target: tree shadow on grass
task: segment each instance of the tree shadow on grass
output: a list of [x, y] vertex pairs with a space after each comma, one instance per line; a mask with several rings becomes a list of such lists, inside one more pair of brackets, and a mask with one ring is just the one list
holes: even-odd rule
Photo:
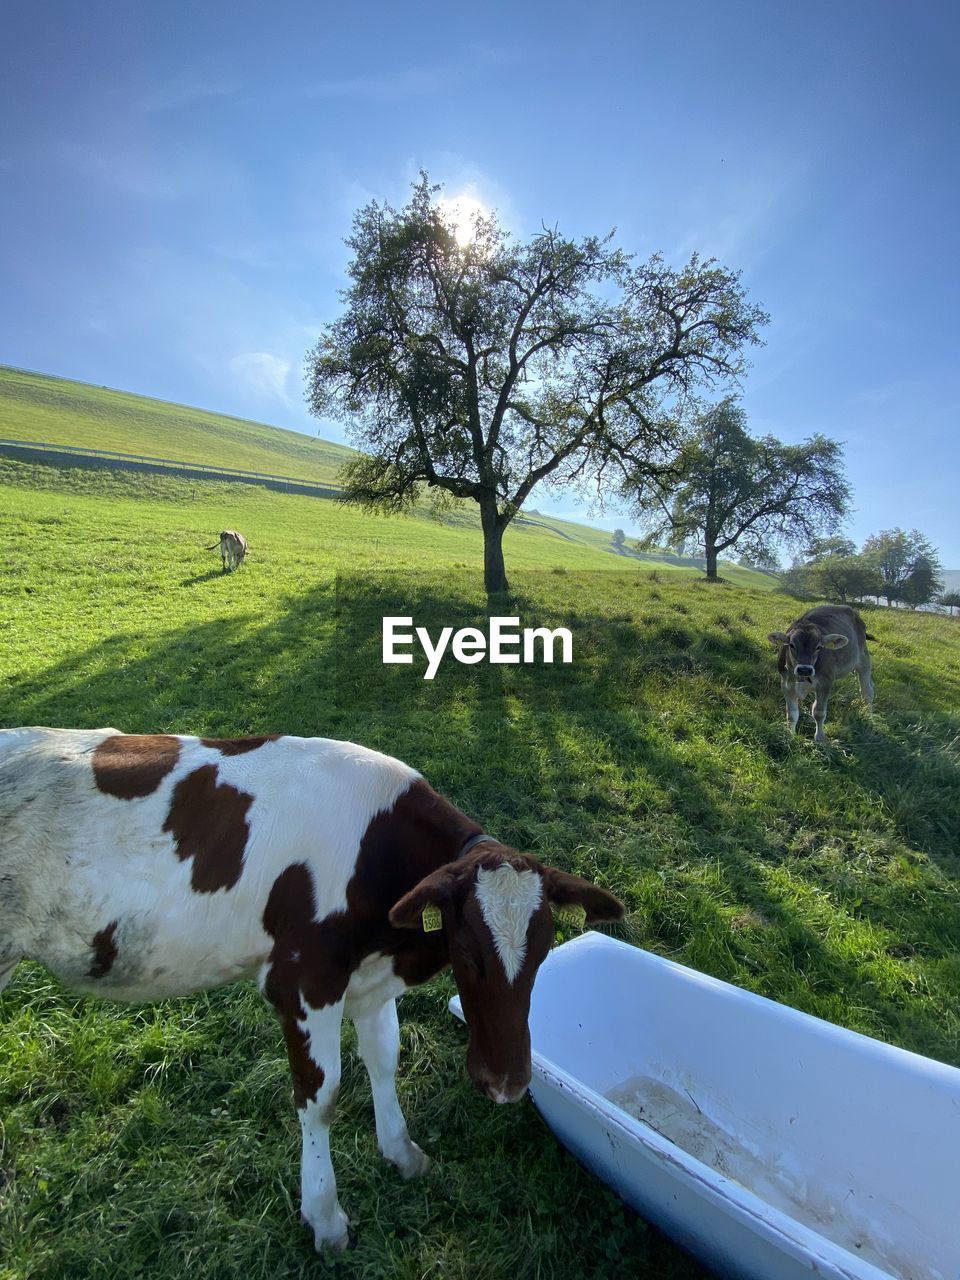
[[[442, 626], [487, 629], [488, 603], [473, 574], [383, 574], [344, 576], [336, 584], [288, 597], [276, 616], [218, 619], [145, 637], [133, 632], [106, 639], [0, 696], [0, 721], [223, 735], [280, 732], [351, 739], [413, 763], [442, 792], [504, 841], [606, 884], [647, 915], [629, 936], [776, 996], [789, 970], [805, 973], [814, 987], [861, 1007], [861, 1029], [896, 1028], [889, 1006], [872, 990], [869, 973], [828, 947], [798, 893], [857, 898], [856, 913], [883, 926], [895, 947], [908, 949], [924, 937], [923, 954], [937, 958], [959, 944], [950, 897], [876, 892], [857, 866], [858, 848], [872, 842], [887, 859], [927, 851], [949, 877], [958, 878], [951, 840], [957, 776], [946, 745], [934, 737], [910, 746], [882, 725], [840, 717], [847, 748], [825, 752], [785, 735], [774, 666], [764, 640], [733, 620], [707, 624], [624, 584], [622, 609], [611, 609], [589, 576], [529, 575], [502, 605], [522, 625], [569, 626], [574, 635], [574, 664], [468, 666], [446, 658], [435, 680], [425, 681], [422, 653], [409, 666], [382, 665], [382, 617], [409, 616], [435, 638]], [[740, 910], [774, 927], [778, 940], [745, 948], [731, 935], [730, 919]], [[850, 892], [816, 852], [826, 846], [849, 862]], [[768, 944], [787, 968], [763, 973]], [[924, 1021], [923, 1038], [942, 1044], [943, 1034]]]
[[[886, 858], [901, 856], [919, 833], [914, 816], [877, 806], [876, 793], [900, 786], [908, 764], [894, 745], [892, 769], [787, 738], [774, 668], [767, 689], [757, 696], [758, 671], [773, 667], [765, 642], [736, 625], [700, 632], [695, 620], [605, 613], [573, 600], [550, 611], [537, 591], [514, 589], [504, 612], [551, 627], [568, 623], [575, 632], [578, 662], [568, 666], [444, 666], [432, 683], [421, 679], [424, 665], [378, 668], [381, 614], [404, 614], [436, 635], [441, 625], [486, 627], [486, 602], [469, 590], [423, 578], [418, 582], [351, 580], [338, 590], [340, 664], [355, 718], [399, 755], [398, 743], [435, 784], [503, 840], [603, 882], [641, 907], [629, 884], [638, 871], [671, 870], [672, 899], [649, 926], [654, 944], [714, 973], [780, 996], [787, 971], [795, 975], [790, 1001], [827, 1017], [855, 1007], [858, 1028], [873, 1034], [898, 1035], [898, 1002], [879, 995], [870, 966], [845, 957], [828, 934], [845, 920], [872, 919], [888, 932], [892, 950], [904, 955], [922, 935], [928, 956], [944, 956], [960, 942], [949, 897], [875, 894], [857, 861], [862, 823]], [[949, 1056], [958, 1050], [933, 1007], [912, 1016], [915, 1043]], [[661, 700], [682, 685], [710, 741], [692, 739], [681, 707], [665, 714]], [[778, 937], [744, 950], [730, 930], [739, 905], [742, 915]], [[744, 751], [752, 756], [763, 803], [728, 771]], [[853, 859], [856, 886], [849, 891], [829, 859], [841, 860]], [[701, 889], [697, 877], [717, 861], [721, 888]], [[830, 924], [816, 919], [817, 894], [832, 901]], [[763, 973], [764, 948], [773, 944], [777, 970]], [[830, 850], [827, 861], [805, 856], [808, 848]], [[672, 867], [686, 863], [690, 874], [672, 875]]]
[[[933, 848], [938, 834], [921, 826], [921, 803], [900, 812], [888, 802], [932, 752], [910, 747], [886, 728], [837, 715], [851, 749], [828, 754], [786, 737], [774, 666], [764, 640], [734, 621], [707, 625], [624, 583], [621, 607], [595, 597], [591, 581], [541, 575], [519, 584], [503, 609], [526, 625], [571, 626], [576, 647], [573, 665], [465, 666], [447, 659], [434, 682], [423, 680], [424, 658], [406, 666], [382, 666], [382, 616], [410, 616], [435, 636], [441, 626], [486, 626], [489, 604], [472, 575], [365, 575], [289, 597], [275, 616], [218, 619], [147, 636], [132, 631], [99, 642], [1, 695], [0, 720], [225, 735], [275, 731], [353, 739], [406, 760], [495, 835], [550, 862], [599, 880], [624, 897], [633, 914], [616, 933], [695, 967], [856, 1028], [950, 1059], [958, 1048], [935, 1000], [904, 1010], [902, 995], [880, 990], [869, 962], [844, 954], [835, 933], [861, 917], [882, 925], [893, 947], [929, 936], [932, 912], [943, 933], [918, 959], [921, 979], [960, 945], [949, 899], [871, 887], [862, 875], [848, 892], [825, 862], [794, 847], [793, 839], [857, 843], [859, 813], [872, 817], [877, 838], [922, 836]], [[609, 1214], [610, 1196], [557, 1155], [530, 1107], [496, 1123], [504, 1151], [515, 1138], [518, 1198], [540, 1183], [559, 1222]], [[463, 1032], [421, 996], [412, 1021], [430, 1023], [449, 1052], [442, 1069], [453, 1077]], [[435, 1102], [425, 1088], [408, 1108], [412, 1133], [428, 1133], [437, 1121]], [[379, 1201], [383, 1176], [377, 1165], [356, 1172], [352, 1200]], [[472, 1127], [455, 1144], [456, 1159], [469, 1177]], [[665, 1245], [663, 1258], [683, 1275], [700, 1273]], [[609, 1241], [630, 1250], [630, 1227], [609, 1228]], [[387, 1224], [409, 1215], [411, 1202], [399, 1201]]]

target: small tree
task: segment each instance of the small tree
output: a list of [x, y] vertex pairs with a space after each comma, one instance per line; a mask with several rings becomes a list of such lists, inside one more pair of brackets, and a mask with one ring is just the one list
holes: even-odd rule
[[831, 553], [811, 562], [808, 567], [810, 582], [816, 594], [845, 603], [849, 600], [861, 600], [866, 597], [876, 595], [881, 587], [880, 575], [870, 558], [855, 554]]
[[926, 538], [916, 529], [908, 533], [898, 527], [869, 537], [864, 543], [863, 553], [876, 568], [880, 579], [879, 595], [886, 599], [888, 605], [904, 603], [914, 607], [932, 601], [942, 589], [941, 566], [936, 552]]
[[937, 558], [926, 555], [919, 555], [914, 562], [902, 588], [901, 598], [905, 604], [914, 609], [934, 602], [943, 589], [942, 571]]
[[764, 557], [773, 541], [808, 542], [816, 535], [835, 529], [848, 510], [849, 491], [841, 470], [840, 445], [819, 434], [798, 445], [785, 445], [770, 435], [756, 440], [746, 431], [744, 411], [732, 397], [695, 416], [692, 430], [669, 471], [645, 476], [634, 474], [628, 484], [640, 515], [653, 523], [645, 541], [650, 545], [663, 538], [679, 549], [694, 547], [705, 553], [707, 579], [716, 580], [718, 555], [734, 546], [747, 556]]
[[609, 468], [618, 476], [627, 458], [644, 475], [675, 442], [667, 406], [702, 384], [737, 375], [743, 368], [742, 351], [768, 317], [747, 302], [737, 275], [695, 256], [677, 271], [656, 257], [638, 264], [596, 236], [573, 241], [547, 228], [524, 243], [514, 243], [493, 216], [474, 218], [473, 239], [462, 245], [424, 173], [408, 204], [399, 211], [373, 201], [357, 213], [348, 245], [353, 251], [343, 315], [325, 329], [308, 359], [308, 400], [313, 413], [345, 418], [363, 454], [345, 468], [344, 499], [379, 509], [403, 509], [415, 501], [423, 485], [440, 494], [477, 501], [484, 538], [484, 581], [489, 592], [508, 588], [501, 543], [504, 531], [538, 482], [603, 484]]
[[614, 530], [612, 537], [612, 544], [618, 552], [622, 552], [624, 547], [625, 539], [625, 534], [623, 530], [618, 528]]
[[940, 596], [937, 603], [941, 606], [949, 608], [952, 617], [954, 613], [954, 609], [960, 607], [960, 591], [951, 591]]

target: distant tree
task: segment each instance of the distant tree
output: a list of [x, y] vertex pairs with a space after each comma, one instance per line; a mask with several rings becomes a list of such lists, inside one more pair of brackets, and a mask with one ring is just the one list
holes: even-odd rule
[[934, 602], [943, 590], [942, 570], [937, 557], [920, 554], [915, 560], [902, 588], [901, 598], [904, 603], [914, 609]]
[[716, 580], [718, 555], [735, 546], [746, 556], [763, 557], [772, 542], [808, 543], [816, 536], [834, 530], [848, 510], [849, 490], [842, 472], [840, 445], [819, 434], [797, 445], [784, 444], [770, 435], [756, 440], [747, 433], [743, 408], [731, 397], [695, 416], [690, 433], [668, 472], [632, 476], [624, 492], [631, 491], [639, 515], [653, 524], [645, 541], [650, 545], [663, 538], [679, 549], [693, 547], [705, 553], [707, 579]]
[[810, 564], [799, 557], [794, 557], [790, 566], [780, 574], [780, 581], [779, 590], [796, 598], [805, 600], [814, 598], [819, 594], [813, 581]]
[[618, 528], [619, 529], [614, 530], [612, 537], [612, 544], [618, 551], [622, 551], [625, 543], [625, 534], [623, 530]]
[[868, 596], [878, 595], [882, 584], [878, 570], [869, 556], [831, 552], [809, 563], [807, 567], [810, 582], [815, 594], [845, 603], [851, 600], [861, 600]]
[[745, 367], [742, 352], [768, 318], [747, 301], [737, 275], [695, 255], [679, 270], [667, 267], [658, 255], [641, 264], [609, 246], [610, 238], [568, 239], [547, 228], [525, 242], [513, 242], [494, 215], [474, 219], [472, 239], [463, 244], [424, 173], [402, 210], [372, 202], [356, 214], [348, 244], [353, 253], [342, 316], [324, 329], [308, 360], [308, 401], [313, 413], [346, 419], [362, 454], [345, 468], [344, 499], [377, 509], [403, 509], [415, 501], [423, 486], [450, 497], [477, 501], [484, 538], [484, 581], [489, 592], [508, 588], [502, 548], [503, 533], [538, 482], [605, 484], [609, 474], [619, 475], [627, 458], [643, 475], [675, 441], [670, 406], [700, 385], [737, 375]]
[[858, 553], [854, 541], [842, 537], [834, 536], [813, 539], [806, 551], [807, 558], [811, 561], [818, 561], [827, 557], [852, 557]]
[[954, 613], [954, 609], [960, 607], [960, 591], [951, 591], [940, 596], [937, 602], [941, 606], [949, 608], [952, 617]]
[[879, 595], [886, 599], [888, 605], [903, 603], [914, 608], [933, 601], [942, 590], [942, 569], [936, 552], [927, 539], [917, 530], [906, 532], [898, 527], [869, 537], [864, 543], [863, 553], [876, 568], [880, 579]]

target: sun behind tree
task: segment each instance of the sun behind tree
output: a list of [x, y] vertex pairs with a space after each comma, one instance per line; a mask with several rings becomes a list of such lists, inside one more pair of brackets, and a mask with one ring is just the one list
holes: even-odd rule
[[464, 248], [478, 238], [478, 224], [492, 216], [489, 208], [467, 191], [457, 196], [440, 198], [436, 203], [438, 211], [445, 222], [452, 228], [458, 246]]
[[423, 487], [478, 503], [484, 540], [484, 582], [489, 593], [507, 590], [502, 535], [538, 482], [605, 485], [631, 467], [636, 474], [655, 470], [674, 443], [674, 420], [666, 407], [698, 386], [737, 375], [744, 367], [742, 351], [768, 317], [747, 301], [737, 275], [695, 256], [677, 271], [655, 257], [639, 265], [603, 238], [568, 239], [548, 228], [519, 244], [502, 229], [496, 216], [475, 210], [467, 220], [473, 234], [464, 240], [463, 224], [445, 211], [436, 188], [423, 173], [408, 204], [399, 211], [373, 201], [356, 214], [348, 245], [353, 252], [342, 317], [326, 327], [308, 359], [308, 399], [312, 413], [345, 419], [361, 454], [344, 471], [344, 500], [379, 509], [403, 509], [415, 502]]

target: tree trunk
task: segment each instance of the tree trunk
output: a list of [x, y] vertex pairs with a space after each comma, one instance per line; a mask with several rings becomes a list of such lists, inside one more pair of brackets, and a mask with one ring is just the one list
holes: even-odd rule
[[502, 540], [505, 526], [500, 521], [495, 499], [489, 500], [485, 497], [480, 500], [481, 519], [484, 541], [484, 584], [487, 594], [505, 593], [508, 589], [502, 546]]
[[706, 547], [706, 575], [708, 581], [718, 581], [717, 563], [718, 559], [718, 554], [716, 548], [709, 544]]

